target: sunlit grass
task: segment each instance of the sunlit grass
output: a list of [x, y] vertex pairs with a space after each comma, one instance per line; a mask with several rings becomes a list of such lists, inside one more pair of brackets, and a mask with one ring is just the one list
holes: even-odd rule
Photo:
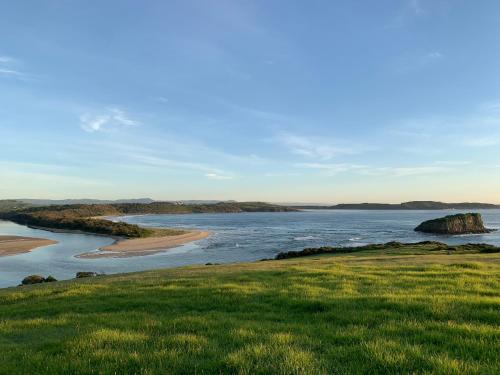
[[437, 254], [416, 256], [410, 252], [397, 255], [369, 253], [340, 256], [325, 255], [296, 259], [229, 265], [192, 267], [103, 277], [0, 290], [0, 373], [4, 374], [151, 373], [328, 374], [394, 373], [491, 374], [500, 372], [500, 254]]

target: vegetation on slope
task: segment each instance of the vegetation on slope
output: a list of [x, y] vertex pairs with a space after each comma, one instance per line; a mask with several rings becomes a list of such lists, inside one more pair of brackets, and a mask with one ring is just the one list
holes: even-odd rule
[[0, 213], [4, 212], [8, 212], [18, 210], [24, 209], [30, 207], [31, 205], [19, 201], [13, 200], [0, 200]]
[[87, 232], [132, 238], [147, 237], [155, 235], [154, 231], [148, 228], [143, 228], [136, 225], [121, 222], [117, 223], [97, 218], [99, 216], [105, 216], [139, 214], [173, 214], [196, 213], [224, 213], [255, 212], [272, 212], [297, 211], [291, 208], [259, 202], [224, 202], [213, 204], [198, 204], [188, 205], [165, 202], [154, 202], [149, 204], [133, 203], [78, 205], [67, 205], [43, 207], [36, 207], [0, 213], [0, 219], [6, 219], [21, 224], [55, 229], [78, 230]]
[[364, 252], [370, 252], [383, 253], [387, 252], [395, 254], [415, 253], [418, 248], [419, 253], [423, 254], [429, 251], [444, 251], [458, 253], [500, 253], [500, 247], [488, 244], [474, 244], [452, 245], [448, 245], [444, 243], [433, 241], [424, 241], [416, 243], [402, 243], [393, 241], [383, 244], [372, 244], [355, 247], [333, 247], [327, 246], [316, 248], [308, 248], [298, 251], [294, 251], [282, 252], [276, 255], [275, 259], [279, 260], [293, 258], [324, 254], [346, 254]]
[[402, 255], [400, 248], [386, 249], [389, 255], [379, 255], [369, 251], [337, 256], [333, 255], [235, 265], [200, 266], [18, 287], [0, 291], [0, 373], [19, 374], [115, 373], [162, 374], [166, 373], [313, 374], [386, 374], [390, 373], [491, 374], [500, 372], [500, 254], [451, 254], [429, 245], [414, 245], [413, 251], [422, 255], [414, 256], [408, 247]]

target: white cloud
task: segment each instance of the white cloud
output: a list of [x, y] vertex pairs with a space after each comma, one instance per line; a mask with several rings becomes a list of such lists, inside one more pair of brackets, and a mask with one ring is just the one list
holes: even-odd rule
[[6, 56], [0, 56], [0, 63], [8, 63], [13, 61], [14, 60], [10, 57]]
[[88, 132], [95, 132], [102, 131], [125, 126], [134, 126], [139, 125], [139, 122], [131, 119], [123, 110], [116, 108], [107, 108], [103, 114], [95, 115], [85, 114], [80, 117], [81, 128]]
[[234, 178], [230, 176], [221, 175], [214, 173], [208, 173], [204, 175], [209, 179], [220, 180], [229, 180]]

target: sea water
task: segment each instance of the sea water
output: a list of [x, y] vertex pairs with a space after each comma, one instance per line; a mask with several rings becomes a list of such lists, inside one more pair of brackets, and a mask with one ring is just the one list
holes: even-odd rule
[[[422, 221], [460, 212], [459, 210], [405, 211], [323, 210], [306, 210], [302, 212], [194, 214], [125, 216], [111, 219], [146, 226], [211, 230], [211, 237], [152, 255], [128, 258], [112, 258], [82, 259], [74, 256], [111, 244], [113, 240], [106, 237], [80, 234], [56, 233], [33, 229], [0, 220], [0, 233], [53, 239], [59, 242], [27, 253], [0, 258], [0, 287], [18, 285], [24, 276], [32, 274], [52, 275], [58, 279], [73, 278], [78, 271], [91, 271], [109, 274], [194, 264], [252, 261], [273, 257], [280, 252], [320, 246], [357, 246], [373, 243], [383, 243], [391, 241], [412, 242], [434, 240], [451, 244], [470, 243], [487, 243], [500, 246], [500, 231], [477, 235], [443, 236], [414, 232], [414, 228]], [[474, 210], [482, 213], [486, 227], [500, 230], [500, 210]]]

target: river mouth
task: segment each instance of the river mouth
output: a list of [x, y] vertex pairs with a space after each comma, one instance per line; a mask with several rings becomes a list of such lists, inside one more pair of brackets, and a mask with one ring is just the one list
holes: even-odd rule
[[[73, 233], [56, 233], [31, 228], [0, 220], [0, 234], [45, 238], [58, 241], [56, 244], [36, 249], [28, 253], [0, 258], [0, 287], [16, 286], [26, 276], [31, 274], [52, 275], [59, 280], [74, 278], [77, 271], [89, 271], [108, 274], [174, 267], [193, 264], [241, 262], [272, 258], [280, 252], [323, 246], [360, 246], [372, 243], [383, 243], [392, 241], [413, 242], [432, 240], [453, 244], [471, 243], [486, 243], [500, 246], [500, 231], [483, 234], [452, 236], [442, 236], [419, 233], [413, 230], [420, 222], [449, 214], [447, 210], [415, 211], [306, 210], [302, 212], [267, 213], [152, 215], [130, 216], [109, 219], [153, 227], [182, 228], [211, 231], [210, 237], [151, 255], [126, 258], [81, 259], [76, 256], [114, 243], [114, 239], [107, 237]], [[500, 210], [480, 210], [487, 228], [500, 229]]]

